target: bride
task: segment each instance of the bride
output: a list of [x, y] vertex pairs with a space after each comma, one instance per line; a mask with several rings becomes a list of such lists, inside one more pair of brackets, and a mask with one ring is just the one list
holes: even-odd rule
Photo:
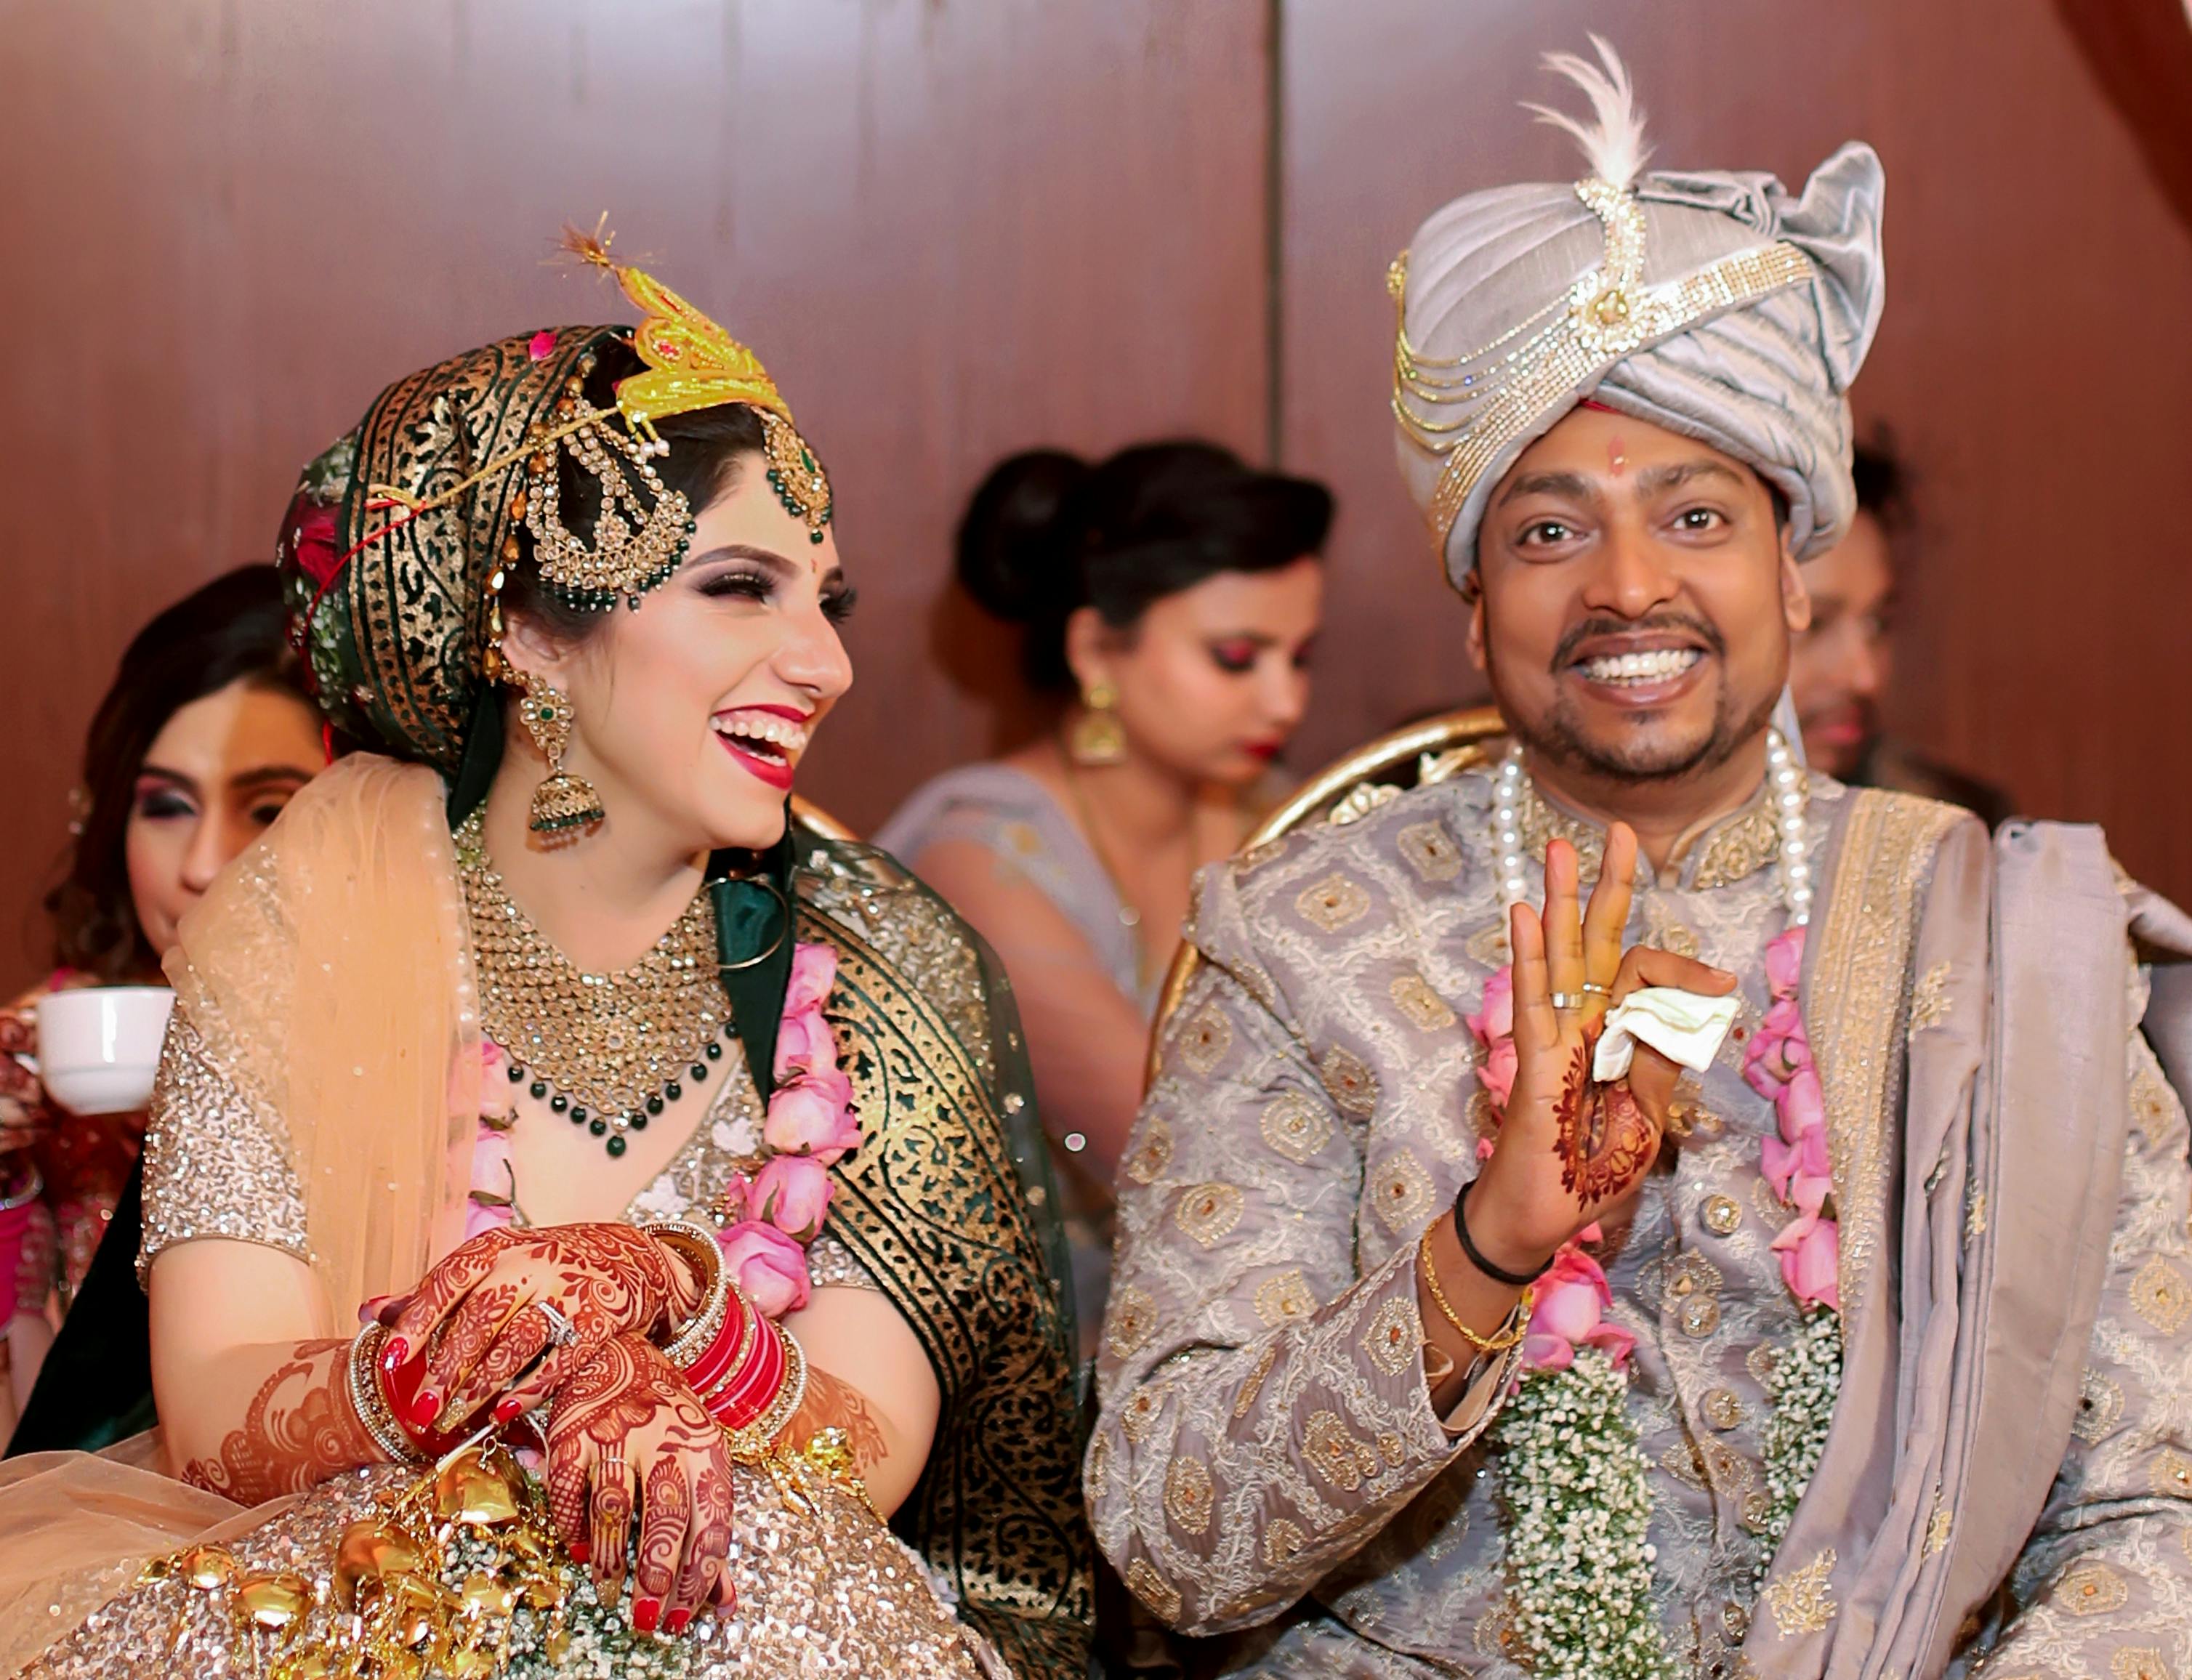
[[646, 316], [641, 327], [546, 329], [484, 347], [398, 381], [305, 475], [281, 537], [294, 619], [328, 720], [385, 753], [345, 758], [311, 785], [186, 922], [167, 969], [179, 994], [147, 1139], [143, 1256], [166, 1469], [58, 1454], [13, 1461], [0, 1476], [0, 1673], [470, 1676], [532, 1672], [1077, 1676], [1085, 1669], [1090, 1586], [1074, 1452], [1073, 1339], [1042, 1146], [1009, 991], [978, 938], [886, 856], [796, 821], [787, 800], [801, 756], [853, 677], [837, 627], [853, 604], [836, 550], [829, 481], [758, 360], [690, 305], [591, 240], [574, 240]]

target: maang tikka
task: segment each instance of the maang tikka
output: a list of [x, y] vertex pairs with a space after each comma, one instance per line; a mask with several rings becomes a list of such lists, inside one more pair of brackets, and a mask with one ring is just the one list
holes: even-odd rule
[[602, 820], [606, 815], [596, 789], [583, 777], [563, 770], [562, 764], [575, 715], [568, 698], [546, 680], [521, 671], [515, 675], [524, 693], [520, 715], [527, 731], [548, 761], [550, 774], [536, 789], [531, 801], [529, 827], [534, 833], [551, 834], [587, 827]]

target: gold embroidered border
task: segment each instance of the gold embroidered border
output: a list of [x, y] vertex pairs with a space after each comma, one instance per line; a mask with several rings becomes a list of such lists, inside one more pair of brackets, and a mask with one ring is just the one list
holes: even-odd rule
[[1059, 1677], [1084, 1668], [1091, 1603], [1090, 1553], [1076, 1449], [1072, 1371], [1038, 1237], [1030, 1223], [1009, 1146], [973, 1048], [963, 1043], [942, 1009], [856, 929], [805, 902], [802, 935], [825, 938], [838, 952], [837, 981], [829, 1004], [866, 1136], [861, 1148], [835, 1169], [831, 1231], [855, 1253], [919, 1335], [943, 1387], [944, 1409], [927, 1470], [893, 1525], [960, 1588], [963, 1614], [1005, 1649], [1018, 1673]]
[[1881, 1239], [1892, 1165], [1887, 1108], [1899, 1084], [1905, 1035], [1898, 1029], [1905, 1016], [1921, 888], [1928, 878], [1932, 857], [1941, 839], [1966, 813], [1936, 801], [1868, 789], [1852, 792], [1824, 922], [1814, 926], [1816, 943], [1803, 991], [1807, 1028], [1821, 1079], [1840, 1226], [1841, 1293], [1846, 1309], [1862, 1297], [1864, 1275]]

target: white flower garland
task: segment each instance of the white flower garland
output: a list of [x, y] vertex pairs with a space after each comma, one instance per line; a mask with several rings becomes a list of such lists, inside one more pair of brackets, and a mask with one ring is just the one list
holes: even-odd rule
[[1764, 1468], [1769, 1505], [1758, 1528], [1765, 1545], [1754, 1572], [1754, 1585], [1762, 1583], [1799, 1503], [1821, 1461], [1838, 1394], [1842, 1370], [1843, 1329], [1840, 1315], [1822, 1305], [1808, 1308], [1795, 1334], [1775, 1355], [1767, 1384], [1773, 1410], [1764, 1433]]
[[1676, 1680], [1652, 1597], [1649, 1467], [1626, 1407], [1627, 1380], [1603, 1353], [1581, 1347], [1567, 1370], [1537, 1372], [1509, 1402], [1498, 1421], [1509, 1567], [1514, 1597], [1514, 1626], [1535, 1680]]

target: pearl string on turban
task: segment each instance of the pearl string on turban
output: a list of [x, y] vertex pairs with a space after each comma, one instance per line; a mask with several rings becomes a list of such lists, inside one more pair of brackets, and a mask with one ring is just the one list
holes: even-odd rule
[[1755, 469], [1786, 500], [1792, 551], [1801, 560], [1824, 550], [1842, 534], [1854, 510], [1847, 392], [1875, 332], [1882, 307], [1881, 165], [1869, 146], [1847, 143], [1815, 172], [1799, 197], [1766, 174], [1643, 172], [1643, 129], [1625, 69], [1605, 42], [1593, 36], [1604, 70], [1567, 54], [1549, 54], [1547, 65], [1582, 88], [1595, 108], [1592, 124], [1540, 110], [1581, 140], [1591, 174], [1575, 185], [1519, 185], [1466, 195], [1430, 215], [1388, 276], [1398, 311], [1393, 389], [1401, 469], [1458, 588], [1474, 568], [1476, 532], [1491, 493], [1524, 450], [1584, 398], [1703, 441]]

